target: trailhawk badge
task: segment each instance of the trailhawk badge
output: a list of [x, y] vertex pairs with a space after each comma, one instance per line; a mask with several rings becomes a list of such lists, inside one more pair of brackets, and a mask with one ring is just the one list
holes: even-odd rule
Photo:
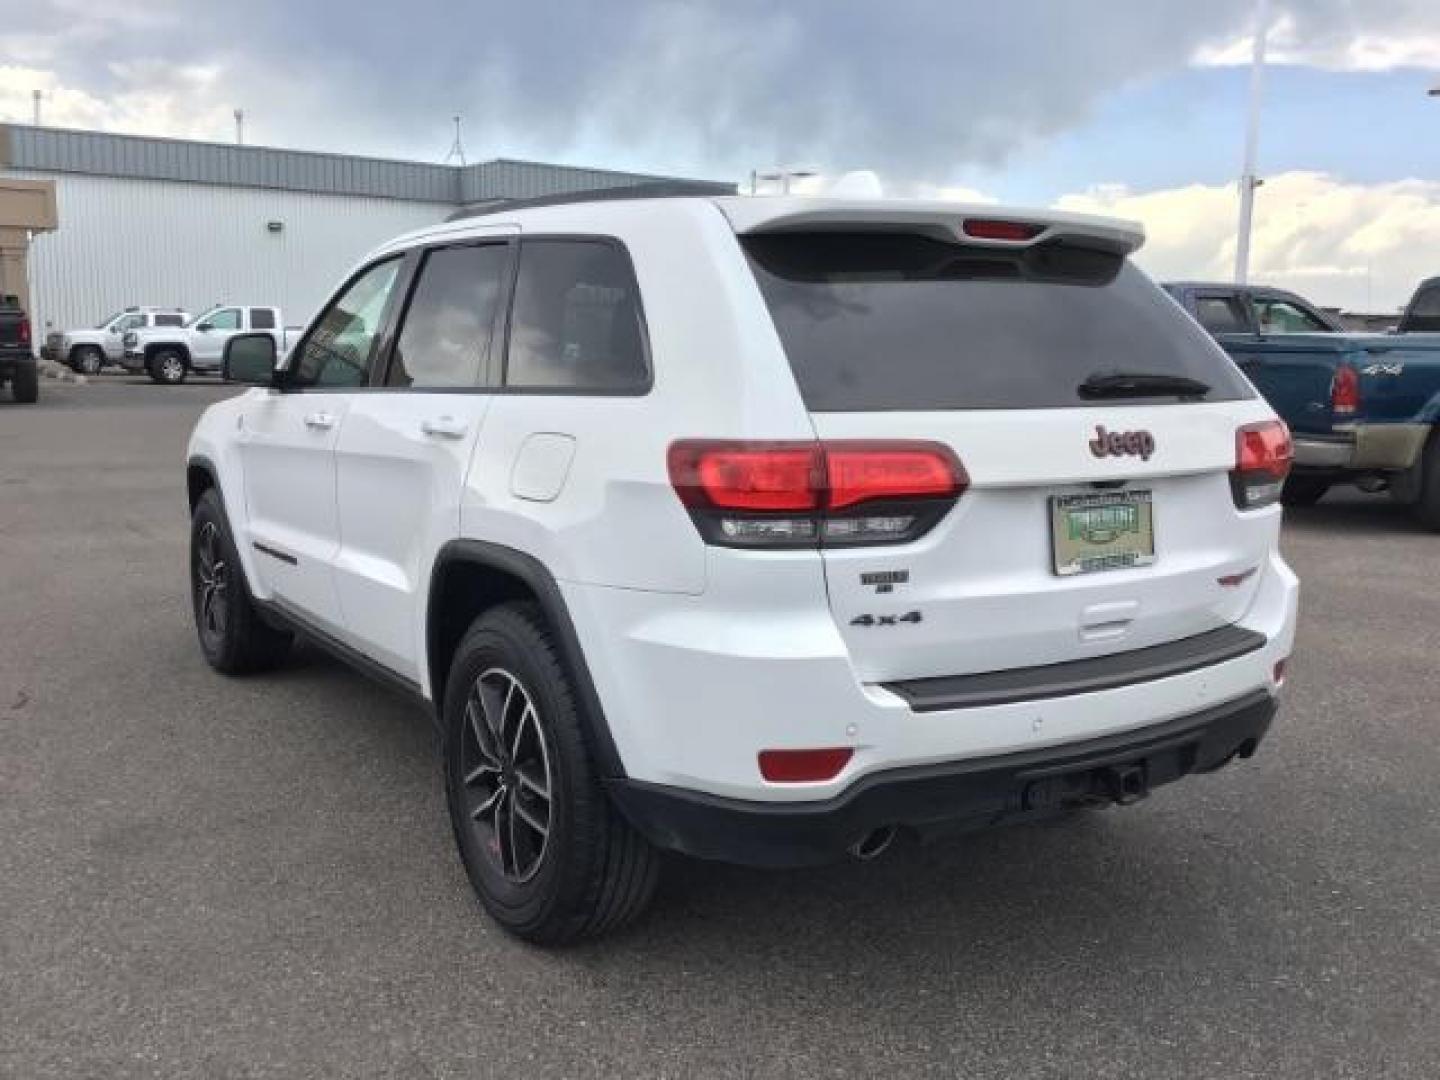
[[1144, 460], [1148, 460], [1155, 450], [1155, 439], [1149, 431], [1143, 430], [1124, 432], [1110, 432], [1102, 425], [1097, 425], [1095, 438], [1091, 439], [1088, 444], [1091, 451], [1098, 459], [1108, 456], [1139, 456]]

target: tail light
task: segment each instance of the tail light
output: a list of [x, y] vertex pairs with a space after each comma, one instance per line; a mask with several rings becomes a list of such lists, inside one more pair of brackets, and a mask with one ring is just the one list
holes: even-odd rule
[[683, 440], [671, 445], [667, 459], [671, 482], [706, 542], [723, 546], [765, 549], [903, 543], [924, 534], [954, 505], [969, 483], [962, 465], [948, 446], [922, 441], [751, 442]]
[[962, 230], [965, 236], [976, 239], [1021, 242], [1032, 240], [1044, 231], [1044, 226], [1031, 223], [1005, 220], [987, 219], [965, 219], [962, 225]]
[[22, 316], [19, 322], [18, 332], [19, 334], [19, 343], [23, 345], [30, 345], [32, 340], [31, 333], [31, 325], [28, 317]]
[[1270, 505], [1278, 501], [1293, 458], [1293, 449], [1289, 430], [1282, 421], [1274, 420], [1240, 427], [1236, 436], [1236, 466], [1231, 475], [1231, 483], [1235, 504], [1240, 510], [1250, 510]]
[[1331, 413], [1338, 416], [1354, 415], [1360, 409], [1360, 382], [1358, 373], [1352, 365], [1342, 363], [1336, 369], [1331, 388]]

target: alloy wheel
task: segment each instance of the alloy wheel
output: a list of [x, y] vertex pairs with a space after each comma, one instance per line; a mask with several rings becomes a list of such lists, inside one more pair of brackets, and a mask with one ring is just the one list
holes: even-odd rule
[[162, 377], [168, 382], [177, 382], [184, 376], [184, 365], [181, 359], [173, 353], [167, 353], [162, 356], [159, 365]]
[[229, 595], [230, 575], [218, 526], [214, 521], [206, 521], [201, 527], [197, 538], [195, 564], [197, 599], [197, 615], [203, 632], [214, 641], [223, 636], [229, 612]]
[[489, 668], [476, 679], [467, 695], [461, 750], [462, 793], [465, 812], [482, 850], [506, 879], [519, 885], [530, 880], [539, 870], [548, 845], [553, 819], [553, 774], [540, 714], [526, 689], [514, 675], [501, 668]]

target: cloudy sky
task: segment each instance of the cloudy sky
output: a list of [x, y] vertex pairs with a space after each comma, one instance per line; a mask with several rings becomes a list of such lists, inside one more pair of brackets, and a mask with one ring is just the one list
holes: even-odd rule
[[[293, 0], [0, 0], [0, 120], [29, 120], [33, 88], [43, 89], [47, 124], [223, 140], [233, 136], [232, 108], [245, 107], [248, 142], [440, 161], [451, 144], [450, 115], [462, 112], [469, 157], [526, 157], [730, 180], [778, 163], [877, 172], [893, 193], [926, 192], [1112, 212], [1144, 220], [1151, 239], [1142, 261], [1158, 276], [1226, 276], [1230, 270], [1254, 0], [515, 0], [413, 0], [391, 5]], [[1325, 303], [1382, 309], [1400, 304], [1420, 276], [1440, 273], [1440, 98], [1425, 95], [1440, 79], [1440, 0], [1275, 0], [1261, 157], [1253, 276], [1300, 290]]]

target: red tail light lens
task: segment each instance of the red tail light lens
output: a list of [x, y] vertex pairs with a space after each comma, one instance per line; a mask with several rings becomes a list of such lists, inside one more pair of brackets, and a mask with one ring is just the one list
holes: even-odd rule
[[1360, 380], [1356, 369], [1348, 364], [1339, 364], [1332, 381], [1331, 396], [1331, 408], [1334, 415], [1341, 416], [1354, 415], [1360, 408]]
[[1243, 426], [1236, 433], [1236, 467], [1230, 476], [1236, 508], [1248, 510], [1270, 505], [1278, 501], [1293, 459], [1293, 448], [1289, 430], [1282, 421], [1275, 420]]
[[1044, 231], [1044, 226], [1031, 223], [989, 219], [966, 219], [961, 228], [965, 236], [976, 239], [1021, 242], [1032, 240]]
[[827, 748], [823, 749], [775, 750], [761, 751], [758, 756], [759, 766], [762, 777], [769, 782], [787, 783], [827, 781], [838, 775], [853, 756], [852, 748]]
[[667, 458], [673, 487], [707, 541], [728, 546], [781, 547], [905, 542], [927, 532], [959, 497], [968, 483], [962, 466], [948, 446], [924, 441], [740, 442], [685, 440], [672, 444]]
[[29, 345], [32, 339], [31, 334], [31, 325], [28, 317], [21, 317], [19, 324], [19, 342], [23, 345]]

